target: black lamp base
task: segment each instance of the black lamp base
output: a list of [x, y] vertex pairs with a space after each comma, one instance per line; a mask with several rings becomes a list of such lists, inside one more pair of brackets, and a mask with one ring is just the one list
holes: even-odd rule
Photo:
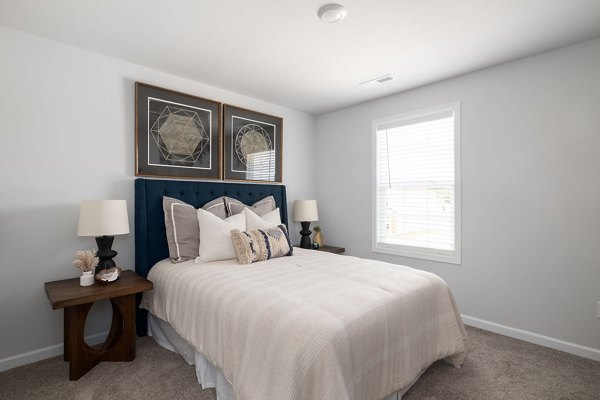
[[105, 236], [97, 237], [95, 238], [98, 248], [96, 255], [99, 259], [99, 263], [95, 270], [95, 274], [99, 273], [102, 270], [111, 268], [116, 266], [115, 262], [112, 260], [118, 253], [111, 249], [114, 240], [114, 236]]
[[307, 249], [311, 249], [311, 241], [310, 236], [311, 232], [309, 228], [310, 224], [310, 222], [309, 222], [303, 221], [305, 222], [301, 222], [302, 230], [299, 232], [301, 235], [300, 247], [303, 248]]

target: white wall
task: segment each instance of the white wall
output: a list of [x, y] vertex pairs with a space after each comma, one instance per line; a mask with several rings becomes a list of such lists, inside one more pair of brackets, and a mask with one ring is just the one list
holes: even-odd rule
[[[451, 285], [463, 314], [589, 348], [600, 349], [600, 319], [596, 319], [596, 305], [600, 298], [600, 38], [459, 77], [400, 94], [322, 115], [317, 118], [317, 186], [320, 223], [328, 243], [345, 246], [349, 254], [412, 266], [439, 274]], [[371, 121], [379, 118], [438, 105], [457, 100], [461, 101], [462, 139], [462, 266], [373, 253], [371, 249]]]
[[[63, 341], [62, 311], [52, 311], [44, 292], [43, 282], [79, 276], [71, 263], [75, 250], [95, 247], [94, 239], [76, 237], [79, 202], [84, 199], [121, 198], [128, 200], [130, 225], [133, 230], [134, 136], [134, 81], [139, 81], [283, 117], [284, 121], [283, 173], [289, 200], [315, 197], [314, 145], [314, 117], [306, 114], [238, 94], [103, 56], [6, 28], [0, 26], [0, 158], [1, 162], [0, 235], [0, 369], [45, 356], [62, 352], [59, 345]], [[113, 248], [118, 251], [117, 263], [134, 269], [134, 235], [116, 236]], [[108, 331], [110, 310], [106, 303], [92, 311], [87, 331], [91, 334]], [[292, 226], [294, 241], [299, 241], [299, 227]], [[7, 359], [31, 351], [35, 352], [23, 358]]]

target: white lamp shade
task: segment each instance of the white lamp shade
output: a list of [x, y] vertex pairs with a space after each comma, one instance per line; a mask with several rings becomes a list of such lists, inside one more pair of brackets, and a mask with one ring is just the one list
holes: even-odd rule
[[316, 200], [294, 200], [293, 220], [299, 222], [310, 222], [318, 220], [318, 213], [317, 204]]
[[81, 202], [78, 229], [78, 236], [101, 236], [105, 235], [110, 236], [130, 233], [126, 200], [85, 200]]

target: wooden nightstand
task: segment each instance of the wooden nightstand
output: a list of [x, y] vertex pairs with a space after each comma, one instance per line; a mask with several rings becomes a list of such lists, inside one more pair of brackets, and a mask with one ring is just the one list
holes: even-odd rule
[[[321, 247], [316, 251], [321, 251], [333, 253], [338, 254], [342, 254], [345, 252], [345, 248], [343, 247], [341, 247], [333, 246], [326, 245]], [[294, 247], [301, 248], [299, 245], [295, 245]]]
[[[96, 283], [94, 286], [84, 287], [79, 286], [79, 278], [70, 279], [45, 283], [45, 290], [51, 305], [53, 309], [64, 308], [64, 361], [70, 361], [69, 380], [77, 380], [101, 361], [133, 361], [135, 357], [135, 294], [152, 289], [154, 284], [133, 271], [124, 270], [118, 280], [109, 284]], [[101, 346], [89, 347], [84, 340], [84, 331], [86, 319], [92, 304], [96, 301], [110, 299], [113, 313], [111, 328], [106, 341]]]
[[342, 254], [345, 252], [345, 248], [344, 247], [340, 247], [334, 246], [325, 245], [316, 250], [321, 251], [328, 252], [338, 254]]

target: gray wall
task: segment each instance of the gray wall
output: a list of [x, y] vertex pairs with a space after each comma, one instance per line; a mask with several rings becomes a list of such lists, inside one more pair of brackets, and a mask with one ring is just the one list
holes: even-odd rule
[[[596, 305], [600, 298], [600, 38], [576, 45], [480, 71], [400, 94], [322, 115], [317, 118], [317, 187], [320, 224], [328, 243], [345, 246], [349, 254], [412, 266], [439, 274], [451, 285], [463, 314], [600, 350], [600, 319], [596, 319]], [[371, 121], [376, 119], [457, 100], [461, 101], [462, 137], [462, 266], [373, 253], [371, 249]]]
[[[43, 282], [78, 276], [78, 272], [71, 263], [75, 250], [95, 247], [94, 239], [76, 237], [79, 202], [83, 199], [119, 198], [128, 200], [130, 226], [133, 231], [134, 131], [134, 84], [136, 80], [284, 117], [284, 181], [288, 189], [288, 200], [315, 197], [314, 162], [310, 158], [314, 151], [314, 117], [309, 115], [227, 91], [92, 53], [6, 28], [0, 26], [0, 122], [0, 158], [1, 162], [0, 231], [0, 360], [62, 343], [62, 311], [53, 311], [49, 306], [43, 287]], [[134, 231], [128, 235], [116, 237], [113, 248], [118, 251], [117, 262], [126, 268], [134, 268]], [[106, 303], [94, 308], [87, 327], [88, 334], [108, 331], [110, 311]], [[293, 241], [299, 241], [299, 227], [292, 226]], [[46, 349], [39, 354], [53, 355]]]
[[[127, 198], [133, 230], [133, 153], [134, 101], [133, 82], [137, 80], [284, 117], [284, 176], [289, 200], [318, 197], [321, 224], [329, 243], [345, 245], [351, 254], [409, 265], [438, 273], [451, 284], [463, 314], [600, 349], [600, 320], [595, 318], [596, 303], [600, 298], [600, 75], [600, 40], [591, 41], [320, 116], [317, 120], [317, 136], [312, 116], [227, 91], [0, 27], [0, 118], [2, 122], [0, 156], [2, 162], [0, 208], [0, 360], [30, 352], [49, 355], [43, 349], [62, 342], [62, 311], [52, 311], [43, 292], [43, 282], [79, 275], [71, 263], [75, 250], [94, 247], [93, 239], [75, 236], [80, 199]], [[458, 266], [371, 253], [371, 120], [456, 100], [462, 101], [463, 264]], [[134, 232], [115, 239], [119, 264], [133, 267]], [[108, 307], [104, 303], [94, 309], [86, 331], [91, 334], [106, 331], [109, 321]], [[300, 227], [291, 227], [295, 242]]]

